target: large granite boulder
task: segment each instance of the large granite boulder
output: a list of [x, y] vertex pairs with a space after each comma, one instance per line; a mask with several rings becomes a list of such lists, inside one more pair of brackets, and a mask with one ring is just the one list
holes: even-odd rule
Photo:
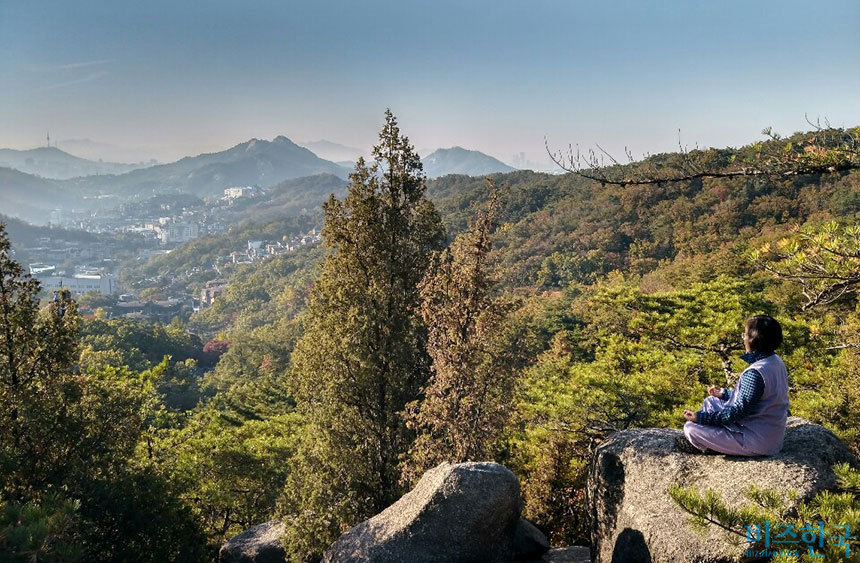
[[592, 557], [595, 563], [651, 563], [687, 561], [702, 563], [739, 561], [748, 544], [731, 540], [738, 537], [711, 525], [704, 534], [695, 531], [689, 524], [689, 515], [680, 509], [666, 493], [671, 485], [695, 486], [702, 492], [708, 488], [716, 489], [730, 507], [750, 504], [741, 491], [749, 485], [786, 492], [797, 491], [797, 500], [810, 498], [818, 491], [836, 486], [833, 465], [844, 462], [858, 463], [849, 449], [830, 432], [821, 426], [796, 417], [789, 417], [783, 450], [771, 457], [739, 457], [683, 453], [674, 442], [680, 431], [668, 429], [635, 429], [616, 433], [598, 447], [590, 470], [588, 487], [591, 522]]
[[347, 531], [325, 552], [323, 563], [367, 562], [390, 563], [472, 562], [479, 563], [510, 562], [513, 557], [513, 538], [520, 518], [521, 504], [519, 483], [511, 471], [495, 462], [454, 464], [443, 463], [424, 474], [414, 489], [382, 512]]
[[232, 538], [222, 546], [219, 552], [219, 563], [285, 563], [285, 551], [283, 547], [282, 538], [284, 531], [284, 526], [282, 522], [274, 520], [253, 527]]

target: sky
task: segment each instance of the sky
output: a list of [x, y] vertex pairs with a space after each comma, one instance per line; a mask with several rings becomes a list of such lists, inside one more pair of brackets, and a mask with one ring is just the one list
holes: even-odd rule
[[367, 150], [374, 143], [387, 106], [397, 115], [402, 129], [418, 149], [458, 146], [484, 151], [510, 163], [519, 152], [535, 164], [547, 161], [543, 139], [553, 148], [599, 145], [618, 155], [627, 147], [636, 155], [674, 150], [680, 141], [687, 146], [737, 146], [758, 140], [767, 125], [784, 134], [809, 129], [804, 116], [827, 118], [835, 127], [860, 125], [860, 3], [855, 0], [703, 1], [467, 0], [221, 1], [81, 1], [0, 0], [0, 147], [27, 148], [44, 145], [47, 131], [54, 140], [88, 139], [105, 154], [164, 160], [224, 149], [249, 139], [285, 135], [296, 142], [324, 139]]

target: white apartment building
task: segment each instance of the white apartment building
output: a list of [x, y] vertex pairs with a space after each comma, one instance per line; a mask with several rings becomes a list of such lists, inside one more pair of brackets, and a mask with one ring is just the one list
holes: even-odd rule
[[114, 294], [119, 292], [119, 287], [112, 275], [108, 274], [91, 274], [89, 275], [59, 276], [51, 275], [39, 275], [35, 276], [42, 283], [42, 288], [49, 291], [53, 291], [61, 289], [67, 289], [74, 294], [80, 295], [92, 291], [96, 291], [106, 295]]
[[241, 187], [237, 186], [238, 187], [229, 187], [224, 190], [224, 199], [235, 199], [249, 196], [253, 194], [255, 190], [255, 188], [248, 186]]

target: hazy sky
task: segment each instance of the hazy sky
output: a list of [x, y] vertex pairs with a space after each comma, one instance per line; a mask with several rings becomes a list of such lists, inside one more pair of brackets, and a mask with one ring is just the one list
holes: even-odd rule
[[417, 148], [460, 146], [482, 150], [508, 161], [522, 150], [531, 160], [544, 160], [543, 137], [554, 146], [598, 143], [616, 152], [628, 144], [636, 153], [672, 150], [680, 127], [685, 143], [709, 146], [740, 145], [758, 138], [764, 125], [786, 134], [807, 128], [803, 115], [828, 117], [834, 125], [860, 125], [860, 3], [856, 0], [660, 1], [436, 0], [429, 2], [366, 0], [324, 1], [80, 1], [0, 0], [0, 147], [28, 148], [42, 144], [47, 130], [54, 139], [85, 139], [138, 150], [141, 155], [165, 159], [225, 148], [253, 137], [270, 139], [281, 133], [296, 141], [325, 139], [366, 149], [374, 142], [385, 108], [390, 106]]

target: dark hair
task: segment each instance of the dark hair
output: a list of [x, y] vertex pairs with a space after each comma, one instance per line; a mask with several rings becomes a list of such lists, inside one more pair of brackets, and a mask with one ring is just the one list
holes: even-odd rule
[[747, 319], [746, 324], [747, 337], [750, 348], [754, 351], [765, 353], [769, 353], [773, 352], [782, 344], [783, 340], [782, 328], [778, 321], [769, 315], [757, 315]]

